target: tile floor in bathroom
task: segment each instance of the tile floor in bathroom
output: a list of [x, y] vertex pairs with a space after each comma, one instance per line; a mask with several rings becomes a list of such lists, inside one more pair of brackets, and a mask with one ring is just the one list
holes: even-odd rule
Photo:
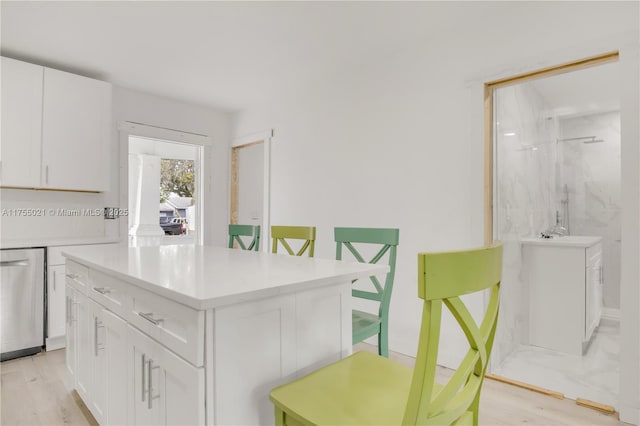
[[538, 347], [522, 345], [506, 358], [502, 365], [493, 372], [498, 375], [562, 393], [568, 398], [574, 399], [581, 398], [617, 407], [618, 397], [620, 365], [619, 359], [620, 347], [620, 339], [619, 322], [607, 320], [602, 320], [584, 356], [579, 356], [562, 353]]

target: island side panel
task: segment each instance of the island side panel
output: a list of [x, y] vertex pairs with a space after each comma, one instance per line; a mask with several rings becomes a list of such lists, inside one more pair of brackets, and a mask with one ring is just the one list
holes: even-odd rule
[[[343, 283], [338, 281], [328, 286], [214, 309], [211, 321], [212, 333], [208, 331], [207, 339], [212, 340], [210, 356], [207, 351], [207, 366], [213, 365], [213, 371], [207, 371], [207, 405], [213, 397], [214, 406], [207, 409], [208, 415], [213, 415], [215, 425], [240, 424], [272, 425], [274, 421], [273, 405], [269, 400], [269, 392], [275, 387], [294, 380], [304, 374], [337, 360], [351, 352], [351, 327], [350, 282]], [[209, 389], [213, 383], [213, 392]]]

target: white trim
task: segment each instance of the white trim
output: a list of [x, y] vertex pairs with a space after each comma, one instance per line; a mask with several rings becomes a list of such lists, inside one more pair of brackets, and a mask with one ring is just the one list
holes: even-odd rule
[[620, 321], [620, 310], [616, 308], [611, 308], [603, 307], [602, 310], [601, 318], [607, 320], [616, 321]]
[[629, 406], [621, 403], [619, 409], [619, 421], [627, 423], [634, 425], [640, 425], [640, 408]]
[[211, 145], [212, 141], [209, 136], [183, 131], [147, 125], [139, 123], [125, 121], [118, 124], [118, 130], [121, 132], [125, 132], [130, 135], [171, 141], [172, 142], [180, 142], [198, 145]]
[[250, 134], [237, 138], [232, 141], [232, 147], [236, 147], [259, 141], [266, 141], [274, 136], [274, 132], [273, 129], [270, 129]]

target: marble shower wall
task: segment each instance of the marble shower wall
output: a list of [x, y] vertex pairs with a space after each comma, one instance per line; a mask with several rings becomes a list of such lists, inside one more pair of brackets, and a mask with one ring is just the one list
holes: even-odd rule
[[548, 109], [539, 93], [527, 83], [498, 89], [495, 94], [496, 139], [495, 166], [496, 196], [494, 226], [496, 237], [502, 240], [504, 245], [504, 262], [501, 292], [501, 310], [492, 358], [495, 365], [499, 365], [520, 343], [527, 343], [529, 325], [528, 288], [521, 274], [521, 250], [519, 241], [521, 237], [538, 235], [555, 223], [556, 199], [556, 141], [558, 137], [558, 122], [547, 113]]
[[558, 142], [558, 151], [557, 205], [561, 207], [561, 201], [565, 193], [564, 184], [568, 188], [569, 224], [570, 232], [574, 235], [595, 235], [603, 237], [604, 307], [619, 309], [620, 301], [621, 199], [621, 156], [620, 113], [617, 111], [559, 120], [560, 139], [594, 136], [598, 140], [604, 140], [600, 143], [583, 143], [583, 140]]

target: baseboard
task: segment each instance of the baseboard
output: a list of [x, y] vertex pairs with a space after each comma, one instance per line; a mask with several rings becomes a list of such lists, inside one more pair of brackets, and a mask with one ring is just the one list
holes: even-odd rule
[[607, 320], [616, 321], [620, 322], [620, 310], [616, 308], [609, 308], [603, 307], [602, 312], [601, 318]]
[[65, 348], [66, 344], [66, 340], [64, 335], [62, 336], [58, 336], [46, 339], [46, 351], [50, 351]]
[[619, 413], [619, 417], [620, 421], [628, 423], [632, 425], [640, 425], [640, 408], [636, 407], [629, 406], [625, 404], [620, 404]]

